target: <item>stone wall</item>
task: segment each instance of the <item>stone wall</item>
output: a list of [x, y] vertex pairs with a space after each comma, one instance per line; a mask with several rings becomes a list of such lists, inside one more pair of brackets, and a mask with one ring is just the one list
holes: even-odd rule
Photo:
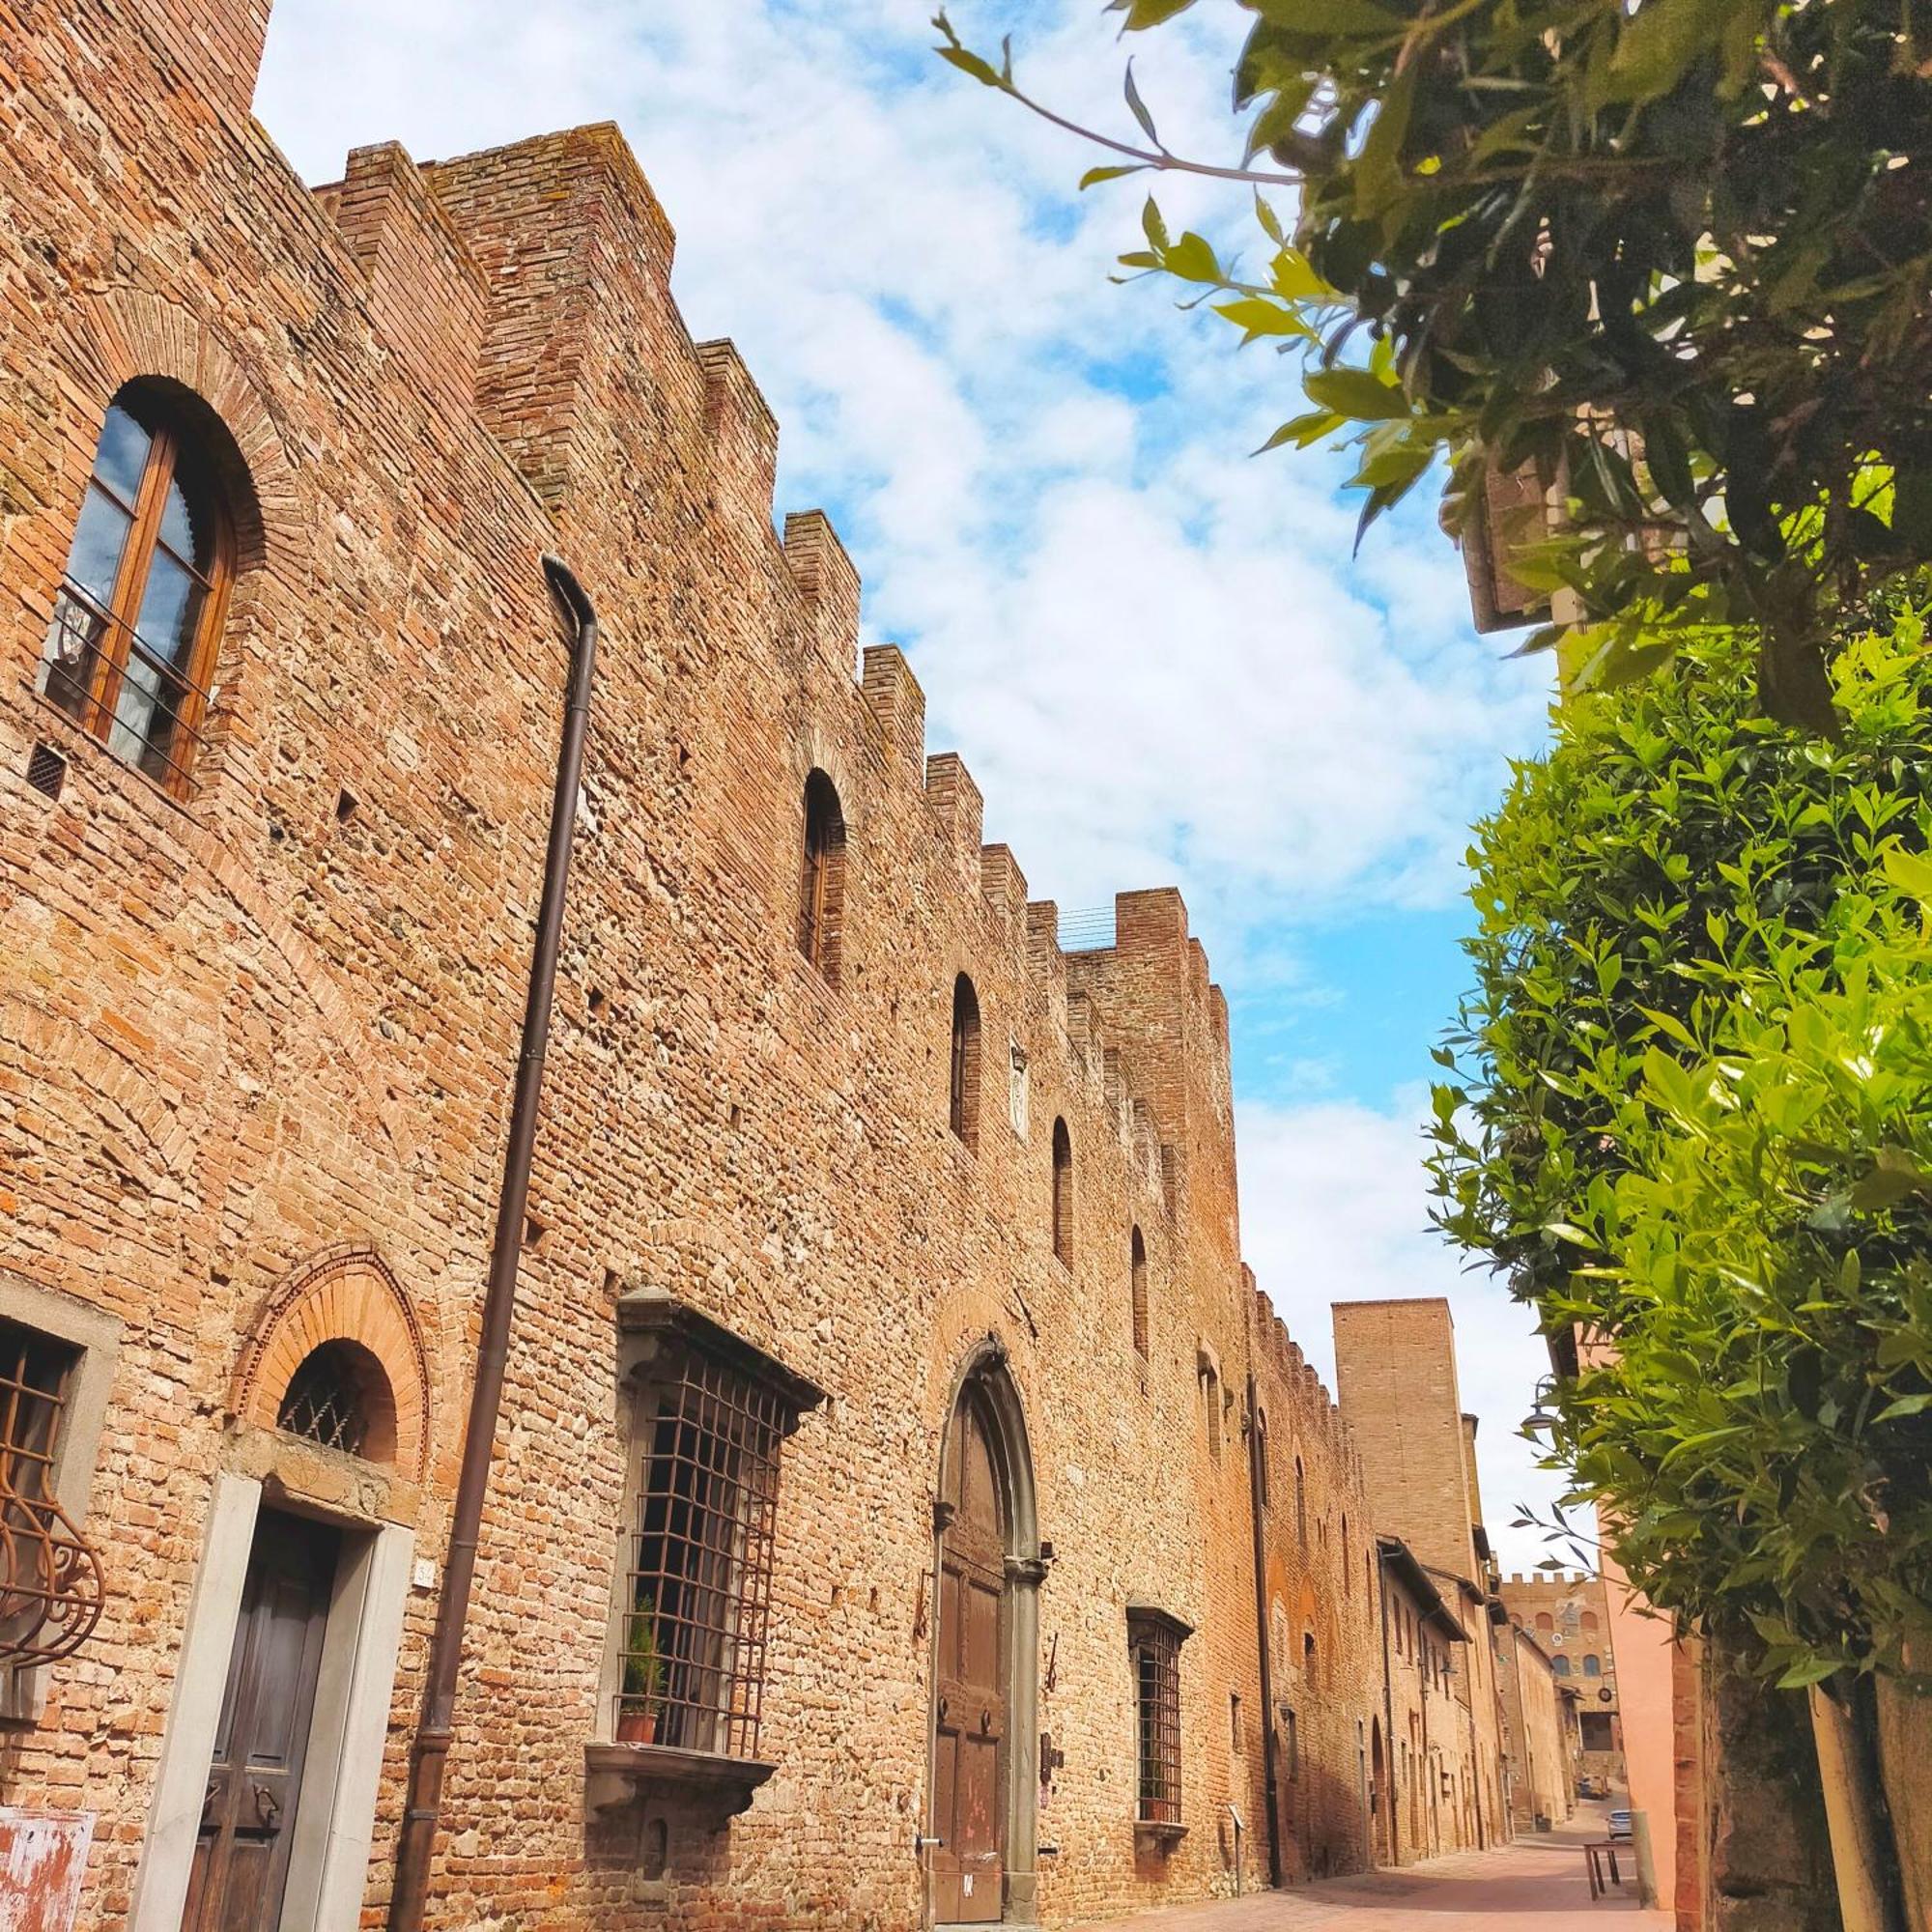
[[[1114, 948], [1067, 956], [956, 757], [925, 753], [920, 686], [890, 645], [858, 652], [858, 575], [818, 512], [771, 519], [776, 423], [729, 343], [692, 344], [668, 291], [673, 232], [615, 130], [593, 127], [420, 168], [392, 145], [357, 151], [340, 182], [311, 194], [245, 111], [266, 14], [256, 0], [184, 11], [110, 4], [15, 13], [0, 249], [0, 1263], [15, 1284], [120, 1321], [112, 1387], [82, 1519], [106, 1554], [106, 1612], [12, 1746], [7, 1801], [97, 1813], [84, 1922], [126, 1924], [149, 1842], [218, 1476], [413, 1539], [364, 1907], [384, 1911], [462, 1435], [543, 855], [565, 657], [537, 559], [560, 551], [599, 601], [605, 632], [522, 1274], [433, 1886], [433, 1924], [597, 1925], [651, 1911], [674, 1925], [911, 1927], [924, 1915], [935, 1493], [941, 1442], [962, 1365], [993, 1337], [1019, 1396], [1050, 1563], [1039, 1590], [1038, 1723], [1057, 1758], [1011, 1768], [1038, 1787], [1037, 1913], [1053, 1922], [1263, 1883], [1268, 1858], [1246, 1384], [1267, 1425], [1264, 1573], [1276, 1706], [1297, 1711], [1299, 1773], [1276, 1791], [1287, 1876], [1364, 1860], [1364, 1723], [1378, 1706], [1368, 1478], [1338, 1414], [1239, 1267], [1226, 1008], [1174, 892], [1124, 895]], [[625, 1476], [614, 1308], [638, 1289], [673, 1293], [828, 1391], [783, 1452], [761, 1753], [777, 1772], [727, 1826], [673, 1800], [590, 1814], [584, 1746], [601, 1734]], [[118, 761], [32, 688], [104, 412], [137, 379], [196, 398], [231, 442], [238, 561], [192, 796], [183, 802]], [[296, 1337], [346, 1339], [379, 1356], [398, 1396], [389, 1463], [287, 1453], [272, 1424]], [[1180, 1655], [1184, 1839], [1163, 1852], [1137, 1843], [1127, 1604], [1148, 1601], [1195, 1627]], [[837, 786], [847, 835], [837, 979], [795, 943], [803, 787], [813, 770]], [[948, 1127], [951, 998], [970, 974], [983, 1023], [975, 1146]], [[1070, 1257], [1050, 1246], [1051, 1130], [1064, 1120], [1074, 1154]], [[1147, 1258], [1148, 1350], [1135, 1348], [1129, 1261], [1136, 1229]]]

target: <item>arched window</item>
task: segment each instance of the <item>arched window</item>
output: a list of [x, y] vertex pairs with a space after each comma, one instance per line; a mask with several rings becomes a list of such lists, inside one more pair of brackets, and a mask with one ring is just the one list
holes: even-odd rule
[[1547, 1611], [1541, 1611], [1536, 1614], [1535, 1627], [1539, 1634], [1548, 1634], [1554, 1633], [1554, 1620], [1552, 1614]]
[[1572, 1666], [1568, 1656], [1559, 1655], [1552, 1660], [1552, 1668], [1556, 1676], [1567, 1679], [1572, 1676]]
[[1146, 1246], [1140, 1229], [1136, 1225], [1132, 1230], [1130, 1243], [1131, 1314], [1133, 1344], [1137, 1354], [1145, 1361], [1150, 1355], [1149, 1314]]
[[1579, 1629], [1584, 1634], [1596, 1634], [1600, 1627], [1597, 1614], [1592, 1610], [1585, 1609], [1579, 1615]]
[[235, 557], [234, 516], [217, 474], [212, 435], [193, 424], [159, 384], [137, 383], [123, 389], [107, 411], [44, 648], [38, 688], [120, 758], [150, 775], [177, 796], [186, 796]]
[[396, 1451], [396, 1413], [393, 1392], [379, 1357], [361, 1343], [339, 1338], [319, 1344], [296, 1366], [275, 1415], [277, 1428], [328, 1447], [377, 1463], [393, 1463]]
[[1052, 1192], [1051, 1205], [1053, 1251], [1063, 1264], [1071, 1267], [1073, 1260], [1073, 1164], [1070, 1137], [1064, 1119], [1055, 1119], [1052, 1139]]
[[963, 973], [956, 977], [952, 1005], [950, 1092], [950, 1122], [952, 1132], [970, 1149], [976, 1148], [979, 1116], [980, 1020], [977, 994], [969, 977]]
[[1305, 1479], [1302, 1460], [1297, 1456], [1294, 1463], [1295, 1507], [1297, 1540], [1301, 1548], [1307, 1548], [1307, 1526]]
[[804, 827], [798, 932], [800, 950], [831, 984], [838, 982], [845, 853], [845, 825], [837, 790], [823, 770], [814, 769], [807, 779], [804, 793]]
[[1312, 1632], [1304, 1632], [1302, 1651], [1303, 1671], [1312, 1677], [1315, 1670], [1317, 1659], [1317, 1648], [1316, 1639]]
[[1584, 1654], [1582, 1661], [1582, 1673], [1585, 1678], [1599, 1678], [1602, 1674], [1602, 1665], [1600, 1656], [1594, 1653]]

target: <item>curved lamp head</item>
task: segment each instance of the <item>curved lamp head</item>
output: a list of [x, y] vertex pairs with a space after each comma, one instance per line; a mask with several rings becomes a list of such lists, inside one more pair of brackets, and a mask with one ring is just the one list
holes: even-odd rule
[[1555, 1393], [1555, 1380], [1553, 1377], [1545, 1377], [1537, 1383], [1532, 1410], [1520, 1427], [1523, 1435], [1533, 1436], [1554, 1434], [1558, 1419], [1548, 1406]]

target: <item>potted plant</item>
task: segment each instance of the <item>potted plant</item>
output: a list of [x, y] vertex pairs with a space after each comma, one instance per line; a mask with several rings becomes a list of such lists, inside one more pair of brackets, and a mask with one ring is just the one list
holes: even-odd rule
[[615, 1734], [617, 1742], [645, 1745], [654, 1742], [658, 1705], [664, 1690], [664, 1662], [657, 1647], [654, 1607], [644, 1604], [634, 1609], [626, 1619], [621, 1690]]

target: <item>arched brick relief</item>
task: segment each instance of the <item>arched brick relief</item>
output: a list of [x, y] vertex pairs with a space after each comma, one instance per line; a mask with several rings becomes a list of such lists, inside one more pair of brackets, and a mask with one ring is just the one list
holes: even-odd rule
[[801, 792], [811, 770], [823, 770], [838, 793], [841, 815], [849, 838], [863, 824], [863, 809], [861, 793], [844, 746], [833, 740], [814, 723], [807, 723], [799, 733], [794, 746], [794, 789]]
[[315, 538], [299, 512], [298, 494], [283, 437], [263, 395], [214, 330], [189, 310], [149, 290], [121, 286], [80, 300], [68, 318], [72, 373], [81, 388], [72, 403], [92, 410], [93, 417], [70, 442], [79, 467], [71, 483], [77, 503], [106, 404], [126, 384], [141, 378], [161, 378], [190, 391], [218, 418], [246, 469], [247, 501], [237, 501], [239, 563], [242, 573], [263, 565], [297, 590], [308, 583]]
[[420, 1484], [426, 1478], [430, 1434], [428, 1353], [415, 1311], [383, 1259], [371, 1250], [352, 1246], [327, 1250], [303, 1264], [270, 1292], [247, 1327], [232, 1379], [228, 1406], [232, 1416], [254, 1427], [273, 1430], [282, 1399], [298, 1367], [314, 1350], [331, 1341], [351, 1341], [371, 1351], [383, 1368], [394, 1404], [394, 1465], [408, 1480]]
[[[117, 1136], [116, 1146], [102, 1148], [103, 1156], [116, 1159], [137, 1179], [151, 1179], [126, 1161], [145, 1150], [156, 1167], [178, 1177], [191, 1177], [191, 1137], [174, 1109], [156, 1090], [152, 1068], [111, 1046], [69, 1017], [14, 996], [0, 996], [0, 1037], [13, 1041], [37, 1068], [60, 1067], [91, 1101], [100, 1125]], [[137, 1136], [139, 1148], [128, 1146]]]

